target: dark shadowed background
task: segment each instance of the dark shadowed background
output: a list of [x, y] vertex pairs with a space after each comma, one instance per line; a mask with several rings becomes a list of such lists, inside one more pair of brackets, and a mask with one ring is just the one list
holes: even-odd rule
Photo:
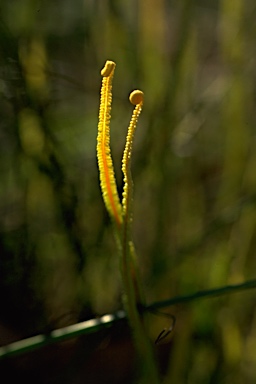
[[[95, 148], [96, 144], [101, 69], [108, 58], [117, 64], [113, 86], [113, 105], [111, 127], [111, 142], [118, 186], [122, 191], [121, 159], [128, 125], [132, 110], [128, 97], [131, 90], [138, 88], [145, 92], [145, 103], [136, 134], [132, 167], [134, 183], [134, 216], [133, 235], [148, 303], [198, 291], [242, 282], [256, 277], [256, 112], [256, 5], [254, 0], [175, 0], [71, 0], [8, 0], [0, 5], [0, 314], [0, 340], [2, 345], [46, 331], [117, 310], [122, 307], [118, 260], [111, 224], [104, 207], [99, 187]], [[157, 350], [164, 383], [188, 383], [193, 384], [220, 383], [256, 383], [256, 329], [255, 290], [204, 300], [169, 308], [176, 317], [177, 324], [171, 340]], [[7, 361], [2, 368], [12, 379], [25, 378], [28, 383], [121, 383], [132, 383], [133, 351], [126, 325], [99, 334]], [[166, 324], [166, 318], [152, 315], [149, 319], [151, 342]]]

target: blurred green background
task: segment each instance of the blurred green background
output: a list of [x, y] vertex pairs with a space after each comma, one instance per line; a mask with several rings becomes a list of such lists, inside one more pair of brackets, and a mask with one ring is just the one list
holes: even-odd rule
[[[145, 103], [136, 134], [132, 168], [135, 187], [133, 236], [137, 251], [148, 303], [205, 289], [238, 283], [256, 277], [255, 245], [256, 241], [256, 128], [255, 100], [256, 96], [256, 5], [254, 0], [146, 0], [50, 0], [10, 0], [1, 3], [0, 24], [0, 254], [1, 344], [35, 334], [49, 328], [55, 328], [116, 310], [121, 307], [121, 287], [117, 255], [111, 224], [104, 207], [99, 186], [95, 147], [96, 143], [101, 70], [107, 58], [117, 63], [113, 87], [113, 104], [111, 126], [111, 142], [118, 186], [122, 191], [121, 158], [132, 108], [127, 98], [131, 90], [138, 88], [145, 92]], [[177, 319], [176, 329], [165, 357], [164, 383], [256, 383], [256, 327], [255, 292], [247, 291], [233, 295], [181, 305], [170, 309]], [[159, 315], [149, 319], [152, 341], [166, 323]], [[117, 361], [109, 361], [114, 371]], [[48, 377], [49, 383], [59, 383]]]

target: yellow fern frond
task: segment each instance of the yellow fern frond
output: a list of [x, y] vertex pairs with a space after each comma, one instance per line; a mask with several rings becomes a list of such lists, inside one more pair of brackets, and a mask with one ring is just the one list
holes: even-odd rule
[[122, 209], [117, 190], [113, 164], [110, 147], [110, 122], [111, 114], [112, 92], [112, 82], [116, 64], [112, 61], [107, 61], [100, 74], [103, 76], [102, 82], [100, 103], [98, 128], [97, 145], [97, 154], [100, 177], [100, 181], [103, 198], [106, 207], [112, 219], [117, 225], [119, 228], [122, 223]]
[[128, 129], [123, 157], [122, 162], [122, 169], [124, 177], [124, 184], [122, 205], [123, 209], [123, 216], [127, 218], [129, 222], [131, 219], [131, 211], [130, 207], [132, 198], [132, 194], [133, 184], [131, 173], [131, 158], [133, 142], [134, 135], [136, 128], [137, 122], [143, 106], [144, 96], [143, 92], [139, 90], [134, 90], [136, 91], [131, 92], [129, 99], [132, 104], [135, 105]]

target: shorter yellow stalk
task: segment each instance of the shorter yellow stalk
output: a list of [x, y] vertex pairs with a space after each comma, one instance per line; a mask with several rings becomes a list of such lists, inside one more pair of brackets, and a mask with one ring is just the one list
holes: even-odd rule
[[129, 126], [127, 135], [126, 139], [126, 143], [123, 156], [122, 163], [122, 169], [124, 176], [124, 187], [122, 204], [123, 208], [123, 214], [129, 221], [132, 219], [131, 214], [131, 206], [133, 190], [133, 183], [131, 173], [131, 158], [133, 142], [134, 135], [138, 119], [142, 109], [144, 98], [143, 92], [139, 90], [134, 90], [130, 95], [129, 99], [131, 103], [135, 106]]
[[131, 232], [133, 193], [133, 183], [131, 171], [131, 162], [134, 136], [138, 119], [142, 109], [144, 98], [143, 92], [139, 90], [135, 90], [130, 95], [129, 100], [135, 106], [129, 126], [126, 141], [122, 162], [122, 169], [124, 177], [124, 186], [122, 203], [123, 213], [123, 227], [122, 250], [122, 276], [124, 288], [124, 303], [133, 333], [140, 359], [141, 367], [143, 374], [143, 383], [151, 384], [155, 384], [159, 383], [158, 373], [152, 348], [145, 326], [143, 319], [143, 315], [139, 311], [139, 306], [144, 304], [142, 290], [140, 286], [140, 280], [138, 271], [134, 245], [131, 239]]
[[127, 285], [137, 305], [142, 304], [142, 290], [139, 286], [139, 280], [138, 276], [137, 263], [134, 246], [131, 240], [132, 207], [133, 199], [133, 183], [131, 171], [131, 161], [133, 145], [133, 140], [138, 119], [142, 109], [144, 98], [143, 92], [139, 90], [131, 92], [129, 99], [132, 104], [135, 105], [128, 129], [122, 163], [122, 170], [124, 177], [124, 184], [122, 204], [123, 210], [123, 255], [122, 259], [123, 267], [123, 271]]

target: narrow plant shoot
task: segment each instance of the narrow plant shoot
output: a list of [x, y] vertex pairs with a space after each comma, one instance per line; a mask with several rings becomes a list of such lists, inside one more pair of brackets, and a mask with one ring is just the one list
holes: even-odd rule
[[133, 183], [131, 169], [131, 164], [133, 144], [133, 140], [139, 116], [142, 110], [144, 95], [142, 91], [138, 90], [134, 90], [130, 95], [129, 99], [132, 104], [135, 105], [128, 129], [125, 147], [122, 160], [122, 170], [124, 177], [123, 197], [122, 202], [123, 215], [122, 248], [123, 252], [122, 257], [122, 271], [124, 284], [127, 284], [127, 289], [133, 297], [133, 300], [138, 306], [142, 304], [143, 293], [141, 288], [134, 245], [131, 239], [131, 227], [133, 216]]
[[133, 192], [133, 184], [131, 172], [131, 160], [133, 141], [135, 131], [138, 119], [142, 109], [144, 98], [143, 92], [139, 90], [134, 90], [130, 95], [129, 99], [131, 103], [135, 106], [129, 126], [127, 135], [126, 139], [126, 143], [123, 156], [122, 163], [122, 169], [124, 177], [124, 185], [122, 205], [123, 209], [123, 216], [126, 217], [129, 222], [132, 220], [131, 212], [131, 208]]
[[121, 205], [118, 195], [113, 164], [110, 147], [110, 126], [112, 95], [112, 83], [115, 67], [114, 61], [107, 61], [101, 72], [103, 78], [101, 92], [99, 118], [97, 144], [97, 154], [100, 177], [100, 183], [104, 202], [107, 210], [114, 224], [117, 243], [120, 255], [121, 275], [123, 287], [123, 303], [133, 334], [134, 341], [137, 348], [141, 369], [143, 383], [151, 384], [156, 384], [159, 382], [157, 369], [155, 363], [153, 350], [144, 325], [143, 317], [139, 312], [138, 308], [144, 304], [142, 300], [142, 289], [141, 291], [134, 245], [131, 238], [132, 206], [133, 196], [133, 184], [131, 172], [131, 163], [133, 140], [137, 122], [142, 109], [144, 97], [142, 91], [136, 90], [130, 94], [130, 101], [135, 106], [129, 126], [126, 141], [122, 162], [122, 170], [124, 177], [124, 186]]
[[122, 222], [122, 209], [118, 195], [113, 164], [110, 147], [110, 123], [111, 115], [112, 93], [112, 82], [116, 64], [112, 61], [107, 61], [100, 74], [103, 76], [102, 82], [99, 115], [97, 146], [97, 154], [100, 177], [100, 181], [103, 199], [110, 216], [113, 221], [120, 230]]

